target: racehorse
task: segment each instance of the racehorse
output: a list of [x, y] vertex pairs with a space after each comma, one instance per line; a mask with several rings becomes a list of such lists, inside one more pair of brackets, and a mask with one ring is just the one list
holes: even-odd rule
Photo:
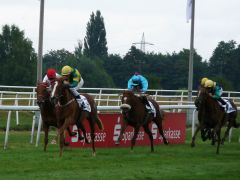
[[229, 130], [233, 127], [235, 128], [239, 128], [240, 124], [239, 126], [239, 123], [236, 122], [238, 111], [237, 112], [237, 107], [231, 99], [229, 99], [229, 101], [235, 111], [231, 112], [232, 113], [227, 114], [227, 121], [228, 123], [227, 128], [225, 132], [224, 137], [223, 137], [221, 142], [223, 145], [226, 138], [227, 138], [229, 134]]
[[[50, 98], [50, 94], [48, 90], [47, 89], [47, 84], [42, 82], [37, 84], [36, 92], [37, 94], [37, 103], [40, 109], [40, 111], [42, 119], [44, 134], [44, 150], [45, 152], [47, 147], [48, 141], [48, 135], [49, 127], [52, 126], [58, 128], [56, 115], [55, 110], [55, 106], [51, 103]], [[69, 135], [72, 136], [76, 135], [76, 133], [72, 132], [71, 132], [69, 128], [67, 128]]]
[[[227, 114], [227, 128], [221, 141], [221, 144], [224, 144], [225, 139], [227, 138], [229, 134], [229, 130], [233, 127], [235, 128], [239, 128], [240, 124], [236, 122], [237, 116], [237, 107], [231, 99], [228, 99], [229, 102], [232, 107], [235, 111], [233, 111]], [[213, 136], [215, 136], [209, 132], [208, 131], [208, 136], [211, 136], [209, 137], [206, 137], [206, 134], [209, 129], [201, 129], [201, 136], [203, 141], [205, 141], [207, 138], [212, 139], [210, 138]], [[196, 100], [195, 99], [195, 104], [197, 108], [198, 109], [199, 109], [200, 103], [198, 96]], [[200, 93], [202, 89], [204, 89], [205, 88], [200, 88], [199, 93]], [[214, 138], [212, 143], [213, 145], [214, 143]]]
[[76, 124], [78, 128], [82, 130], [86, 143], [89, 143], [86, 135], [86, 131], [83, 125], [83, 119], [87, 119], [89, 123], [91, 131], [91, 139], [93, 154], [94, 157], [96, 154], [94, 141], [95, 137], [95, 124], [97, 124], [98, 128], [103, 131], [103, 125], [97, 114], [97, 108], [94, 100], [90, 95], [86, 94], [80, 94], [86, 98], [91, 108], [91, 112], [83, 111], [70, 91], [69, 88], [65, 87], [64, 80], [64, 78], [59, 78], [61, 79], [56, 80], [54, 84], [52, 94], [51, 92], [51, 97], [54, 101], [56, 111], [56, 115], [58, 120], [59, 129], [60, 141], [60, 156], [61, 158], [63, 152], [64, 138], [64, 130], [70, 125]]
[[213, 142], [215, 142], [215, 134], [217, 137], [217, 149], [216, 153], [219, 154], [219, 148], [221, 140], [220, 136], [221, 134], [221, 130], [222, 126], [226, 123], [227, 119], [226, 113], [224, 112], [223, 108], [219, 105], [217, 101], [210, 96], [206, 88], [201, 88], [199, 92], [198, 101], [198, 116], [199, 124], [192, 138], [191, 146], [194, 147], [195, 145], [195, 139], [198, 132], [200, 130], [208, 129], [211, 133]]
[[122, 111], [123, 119], [120, 134], [118, 139], [115, 144], [119, 144], [123, 134], [128, 125], [132, 126], [134, 129], [134, 134], [131, 141], [131, 150], [133, 150], [133, 146], [134, 146], [136, 141], [137, 135], [140, 129], [140, 127], [143, 127], [145, 132], [148, 134], [151, 144], [151, 152], [155, 151], [154, 150], [153, 143], [153, 138], [152, 133], [149, 128], [149, 124], [152, 120], [157, 126], [160, 134], [163, 138], [164, 144], [168, 144], [168, 142], [165, 137], [163, 131], [162, 123], [163, 119], [163, 115], [160, 111], [160, 110], [159, 106], [155, 100], [149, 98], [149, 100], [153, 105], [156, 110], [156, 116], [152, 115], [152, 114], [146, 119], [147, 114], [144, 103], [142, 101], [141, 97], [140, 97], [136, 95], [131, 91], [124, 91], [122, 95], [121, 101], [122, 103], [120, 107]]

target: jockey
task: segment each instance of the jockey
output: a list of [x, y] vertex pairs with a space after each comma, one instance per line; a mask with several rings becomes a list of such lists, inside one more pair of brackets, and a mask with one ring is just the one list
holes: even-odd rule
[[80, 73], [79, 72], [76, 68], [73, 68], [69, 66], [64, 66], [61, 71], [61, 75], [67, 77], [67, 79], [68, 80], [64, 81], [65, 86], [69, 87], [70, 90], [76, 99], [80, 107], [82, 107], [83, 110], [87, 110], [87, 108], [85, 104], [78, 91], [76, 90], [78, 90], [82, 87], [84, 83], [83, 78], [82, 78]]
[[146, 78], [138, 73], [135, 73], [128, 81], [128, 90], [140, 92], [145, 93], [147, 91], [148, 87], [148, 82]]
[[61, 77], [56, 71], [55, 69], [51, 68], [50, 67], [47, 71], [47, 73], [44, 77], [43, 79], [43, 83], [46, 83], [49, 91], [51, 90], [51, 85], [56, 79], [57, 78]]
[[205, 77], [201, 79], [200, 86], [203, 87], [204, 87], [205, 83], [208, 79], [209, 78]]
[[223, 88], [217, 83], [211, 80], [207, 80], [204, 85], [204, 87], [208, 89], [209, 95], [221, 103], [224, 108], [226, 108], [226, 103], [221, 97], [221, 96], [223, 92]]
[[[128, 81], [128, 90], [135, 92], [142, 93], [144, 94], [147, 90], [148, 88], [148, 82], [146, 78], [138, 73], [135, 73]], [[148, 101], [146, 96], [145, 95], [141, 95], [141, 97], [143, 101], [143, 102], [146, 106], [146, 107], [148, 114], [149, 114], [153, 113], [150, 105]]]

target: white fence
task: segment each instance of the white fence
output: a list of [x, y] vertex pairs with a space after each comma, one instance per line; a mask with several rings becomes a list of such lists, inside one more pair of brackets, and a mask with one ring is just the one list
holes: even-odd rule
[[[7, 120], [5, 138], [4, 145], [4, 149], [8, 148], [7, 147], [9, 131], [10, 128], [11, 114], [12, 111], [39, 111], [39, 107], [37, 106], [2, 106], [4, 105], [0, 106], [0, 112], [1, 110], [6, 111], [8, 111], [8, 115]], [[195, 116], [196, 110], [194, 105], [163, 105], [159, 107], [163, 110], [178, 109], [191, 109], [193, 110], [192, 119], [192, 136], [194, 135], [196, 123], [195, 120], [196, 114]], [[116, 111], [120, 111], [120, 107], [118, 106], [99, 106], [97, 107], [98, 111], [108, 111], [112, 110]], [[36, 146], [38, 146], [40, 139], [40, 134], [42, 123], [41, 117], [40, 116], [38, 123], [38, 127], [36, 139]], [[34, 129], [35, 122], [35, 118], [33, 118], [32, 126], [31, 137], [30, 143], [33, 143]], [[229, 135], [229, 143], [231, 140], [232, 132], [232, 128]], [[238, 107], [238, 110], [240, 110], [240, 107]]]
[[[7, 147], [9, 132], [10, 128], [11, 114], [12, 111], [39, 111], [39, 107], [37, 106], [17, 106], [1, 105], [0, 107], [0, 111], [8, 111], [7, 121], [6, 126], [5, 138], [4, 145], [4, 149], [8, 148]], [[159, 107], [163, 110], [178, 109], [195, 109], [195, 106], [193, 105], [163, 105]], [[120, 106], [97, 106], [98, 111], [120, 111]], [[38, 146], [40, 138], [40, 134], [42, 123], [41, 118], [40, 116], [38, 123], [38, 127], [36, 139], [36, 146]], [[35, 122], [35, 118], [33, 118], [31, 136], [30, 143], [33, 143], [34, 130]], [[193, 114], [193, 116], [193, 123], [196, 124], [194, 123], [195, 119]], [[194, 126], [192, 127], [194, 128]], [[194, 131], [194, 129], [192, 130]]]
[[[16, 111], [16, 124], [19, 125], [19, 111], [39, 111], [38, 106], [35, 106], [36, 96], [35, 87], [27, 86], [0, 86], [0, 111], [8, 111], [4, 148], [8, 147], [7, 146], [8, 138], [8, 134], [10, 126], [11, 115], [12, 111]], [[151, 95], [160, 105], [160, 109], [164, 110], [180, 111], [184, 109], [193, 109], [192, 122], [192, 133], [194, 132], [195, 126], [195, 107], [192, 102], [187, 102], [188, 96], [188, 90], [148, 90], [147, 93]], [[124, 89], [102, 88], [82, 88], [80, 92], [86, 92], [92, 95], [97, 103], [98, 107], [98, 111], [120, 111], [119, 104], [120, 106], [120, 96]], [[222, 98], [230, 98], [234, 100], [235, 104], [240, 104], [240, 92], [225, 91]], [[33, 142], [34, 129], [35, 121], [35, 117], [33, 117], [32, 129], [30, 142]], [[38, 124], [38, 131], [37, 135], [36, 146], [38, 144], [40, 136], [40, 129], [41, 125]], [[193, 91], [193, 99], [196, 97], [197, 91]], [[38, 122], [41, 123], [41, 121]]]

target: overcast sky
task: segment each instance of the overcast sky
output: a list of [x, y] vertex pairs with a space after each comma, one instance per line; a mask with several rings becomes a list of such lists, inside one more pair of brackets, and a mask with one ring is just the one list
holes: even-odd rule
[[[124, 55], [128, 52], [133, 42], [140, 42], [144, 31], [146, 41], [155, 45], [146, 45], [145, 49], [149, 52], [162, 53], [167, 53], [178, 52], [184, 48], [190, 49], [190, 23], [186, 23], [186, 10], [187, 0], [45, 0], [44, 41], [44, 54], [51, 50], [56, 50], [64, 48], [70, 51], [74, 51], [74, 48], [79, 40], [83, 41], [86, 33], [86, 25], [89, 20], [91, 13], [100, 10], [104, 20], [107, 34], [108, 52], [116, 54]], [[214, 49], [220, 41], [224, 41], [235, 40], [239, 45], [240, 41], [240, 0], [196, 0], [195, 25], [195, 41], [194, 46], [199, 54], [205, 59], [209, 59]], [[0, 26], [7, 24], [16, 24], [20, 29], [25, 31], [25, 36], [32, 40], [36, 53], [38, 48], [39, 20], [40, 4], [40, 0], [0, 0]]]

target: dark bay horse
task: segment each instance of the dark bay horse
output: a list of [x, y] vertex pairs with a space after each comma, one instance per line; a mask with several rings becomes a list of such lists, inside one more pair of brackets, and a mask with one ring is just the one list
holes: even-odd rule
[[123, 119], [120, 134], [116, 144], [119, 144], [123, 134], [125, 130], [128, 125], [132, 126], [134, 129], [134, 133], [133, 137], [131, 141], [131, 150], [133, 150], [133, 146], [135, 145], [136, 139], [141, 126], [142, 127], [143, 127], [145, 132], [148, 134], [151, 144], [151, 152], [155, 151], [154, 150], [153, 143], [153, 138], [152, 133], [149, 128], [149, 124], [152, 120], [157, 126], [160, 134], [163, 138], [164, 144], [168, 144], [168, 142], [165, 137], [163, 131], [162, 123], [163, 119], [163, 115], [160, 111], [160, 110], [159, 106], [155, 100], [151, 99], [148, 100], [152, 103], [156, 110], [156, 118], [152, 115], [150, 115], [148, 119], [146, 119], [147, 113], [144, 103], [142, 101], [141, 97], [140, 97], [136, 95], [131, 91], [124, 91], [121, 98], [122, 104], [120, 107], [122, 110]]
[[213, 139], [212, 138], [213, 142], [216, 134], [217, 137], [217, 149], [216, 153], [219, 154], [219, 148], [221, 140], [221, 129], [225, 124], [227, 120], [227, 118], [226, 114], [223, 109], [218, 103], [218, 102], [209, 95], [207, 89], [205, 88], [201, 88], [199, 92], [198, 101], [198, 116], [199, 124], [192, 138], [191, 146], [194, 147], [195, 145], [195, 139], [197, 134], [199, 130], [203, 130], [206, 129], [212, 132], [211, 134]]
[[52, 93], [51, 94], [51, 98], [54, 99], [55, 103], [56, 114], [58, 122], [60, 139], [60, 155], [61, 157], [63, 152], [64, 138], [64, 130], [69, 126], [74, 124], [78, 125], [76, 126], [81, 129], [85, 138], [86, 143], [89, 143], [87, 138], [86, 135], [86, 131], [83, 125], [83, 120], [86, 119], [88, 120], [91, 131], [91, 139], [93, 154], [94, 157], [96, 154], [94, 141], [95, 137], [95, 124], [97, 124], [98, 128], [103, 131], [103, 125], [97, 114], [97, 107], [94, 100], [90, 95], [86, 94], [80, 94], [82, 95], [87, 99], [91, 107], [91, 112], [83, 111], [79, 106], [79, 105], [72, 94], [69, 89], [65, 87], [63, 82], [65, 78], [61, 78], [56, 81], [55, 82]]
[[[47, 89], [47, 84], [45, 83], [38, 83], [37, 86], [36, 90], [37, 96], [37, 103], [40, 109], [41, 116], [42, 118], [43, 130], [45, 135], [44, 136], [44, 150], [45, 152], [47, 147], [48, 141], [48, 137], [49, 127], [52, 126], [58, 128], [56, 115], [55, 110], [55, 106], [51, 103], [50, 98], [50, 93]], [[73, 136], [77, 134], [73, 132], [72, 133], [68, 127], [67, 129], [68, 131], [70, 136]]]
[[[228, 100], [232, 107], [235, 111], [231, 112], [227, 114], [226, 113], [227, 123], [227, 128], [221, 141], [221, 142], [223, 145], [226, 138], [227, 138], [229, 134], [229, 130], [233, 127], [235, 128], [239, 128], [240, 124], [235, 120], [237, 120], [237, 116], [238, 112], [237, 111], [237, 107], [231, 99], [228, 99]], [[208, 131], [208, 129], [201, 129], [201, 136], [203, 141], [204, 141], [208, 138], [211, 139], [211, 137], [206, 137], [210, 135], [213, 136], [215, 135], [211, 135], [210, 131], [209, 133]], [[195, 99], [195, 104], [197, 108], [198, 109], [199, 109], [200, 103], [201, 103], [199, 97], [197, 97], [196, 101]], [[199, 91], [199, 95], [201, 91], [201, 90], [205, 91], [204, 89], [206, 88], [200, 88]], [[213, 145], [215, 143], [213, 142], [212, 142]], [[208, 134], [206, 134], [207, 132], [208, 132]], [[200, 119], [202, 118], [197, 118]], [[214, 139], [212, 140], [214, 141]]]

